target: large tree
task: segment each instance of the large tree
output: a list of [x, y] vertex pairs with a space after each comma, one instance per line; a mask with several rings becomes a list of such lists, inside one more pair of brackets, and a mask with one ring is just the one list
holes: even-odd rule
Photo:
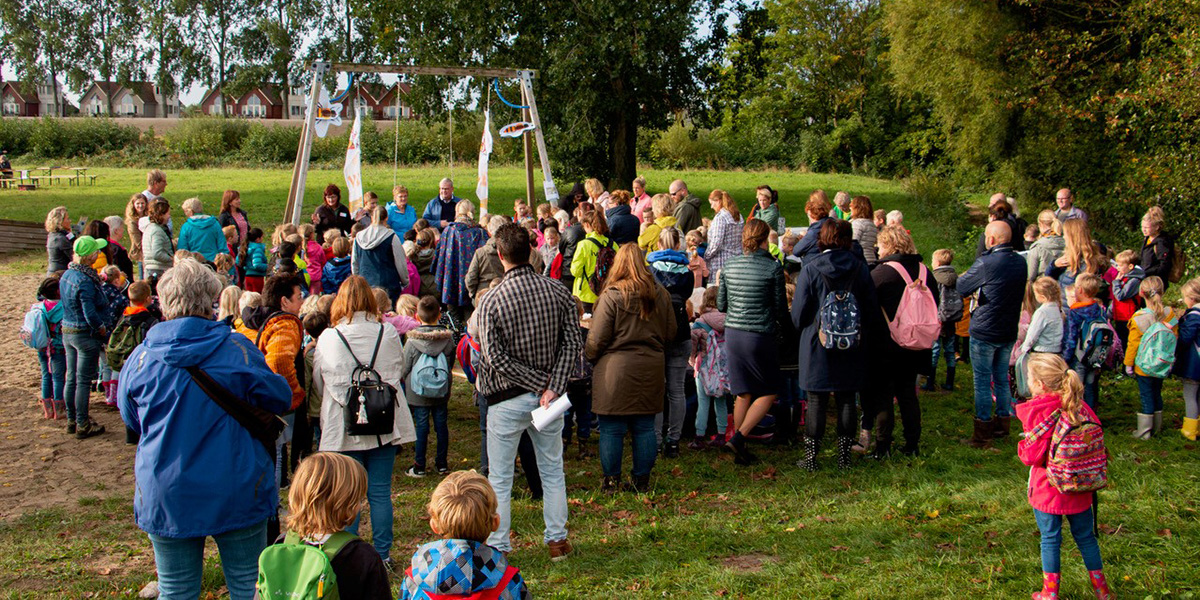
[[38, 84], [51, 85], [54, 99], [54, 116], [64, 116], [64, 100], [60, 83], [64, 77], [77, 84], [85, 70], [81, 67], [84, 61], [80, 46], [73, 41], [77, 33], [72, 27], [79, 19], [81, 6], [72, 0], [0, 0], [0, 35], [11, 56], [6, 57], [28, 87], [25, 92], [34, 93]]
[[154, 81], [165, 98], [200, 80], [205, 62], [196, 48], [187, 42], [186, 21], [176, 13], [176, 0], [138, 0], [143, 18], [142, 28], [139, 34], [143, 40], [144, 62], [155, 66]]
[[207, 83], [217, 89], [220, 98], [221, 114], [226, 115], [225, 86], [233, 70], [231, 60], [235, 52], [233, 41], [244, 28], [251, 24], [261, 9], [261, 5], [238, 0], [176, 0], [175, 11], [187, 20], [188, 30], [195, 40], [196, 56], [205, 57], [206, 61], [200, 63]]
[[[88, 74], [97, 73], [102, 81], [115, 81], [126, 87], [133, 81], [144, 77], [143, 56], [138, 46], [142, 36], [142, 22], [140, 8], [137, 0], [109, 0], [105, 2], [93, 2], [84, 4], [80, 22], [81, 28], [87, 34], [79, 36], [78, 42], [84, 55]], [[107, 114], [113, 114], [112, 97], [107, 95]]]
[[262, 13], [252, 26], [242, 30], [234, 39], [239, 65], [230, 89], [236, 94], [266, 83], [277, 84], [285, 110], [289, 103], [291, 84], [298, 83], [301, 65], [298, 59], [306, 38], [318, 33], [321, 24], [319, 4], [298, 0], [270, 0], [264, 4]]

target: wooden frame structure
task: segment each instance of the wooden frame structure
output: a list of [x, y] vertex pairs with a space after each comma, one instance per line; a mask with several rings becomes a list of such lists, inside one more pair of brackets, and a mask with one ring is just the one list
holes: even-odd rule
[[332, 72], [396, 74], [519, 79], [523, 104], [523, 119], [535, 125], [532, 138], [529, 131], [523, 134], [526, 175], [527, 198], [530, 203], [535, 203], [535, 184], [532, 151], [532, 145], [535, 140], [543, 176], [543, 194], [553, 206], [558, 207], [558, 194], [552, 177], [542, 129], [532, 86], [536, 71], [528, 69], [442, 67], [408, 65], [383, 65], [352, 63], [334, 63], [319, 61], [308, 65], [312, 75], [312, 83], [307, 102], [308, 108], [303, 127], [291, 181], [284, 219], [294, 224], [300, 224], [303, 210], [303, 200], [315, 132], [314, 127], [320, 90], [326, 75]]

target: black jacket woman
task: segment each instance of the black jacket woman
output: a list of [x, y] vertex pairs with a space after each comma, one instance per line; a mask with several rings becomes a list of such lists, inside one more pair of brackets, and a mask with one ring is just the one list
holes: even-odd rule
[[[800, 385], [808, 394], [804, 456], [798, 465], [810, 471], [817, 469], [816, 457], [824, 432], [827, 408], [832, 397], [837, 403], [838, 465], [843, 468], [848, 468], [856, 425], [854, 400], [869, 378], [871, 357], [867, 349], [876, 346], [883, 325], [875, 288], [865, 261], [852, 251], [853, 231], [849, 222], [830, 218], [821, 226], [815, 253], [808, 254], [798, 279], [791, 311], [793, 325], [800, 331], [799, 370]], [[846, 290], [853, 294], [858, 316], [859, 338], [845, 348], [826, 348], [821, 339], [823, 305], [832, 293]]]
[[1163, 280], [1165, 290], [1174, 266], [1173, 262], [1174, 242], [1173, 238], [1163, 230], [1165, 216], [1163, 210], [1159, 207], [1152, 207], [1146, 212], [1141, 222], [1141, 231], [1144, 236], [1144, 242], [1140, 252], [1140, 265], [1145, 272], [1146, 277], [1157, 276]]
[[[895, 421], [892, 398], [897, 400], [904, 429], [905, 445], [900, 451], [907, 455], [917, 455], [921, 428], [921, 414], [914, 383], [918, 374], [930, 375], [932, 364], [932, 350], [911, 350], [902, 348], [888, 335], [881, 335], [878, 345], [881, 357], [864, 402], [864, 429], [870, 429], [868, 417], [873, 418], [879, 429], [875, 453], [880, 457], [887, 456], [891, 448]], [[922, 280], [931, 292], [936, 306], [940, 296], [939, 291], [930, 271], [923, 267], [922, 260], [909, 233], [901, 226], [891, 225], [881, 230], [876, 238], [881, 261], [871, 272], [879, 304], [886, 319], [893, 320], [908, 284], [897, 269], [903, 269], [910, 281]]]
[[72, 258], [72, 237], [69, 220], [68, 211], [65, 206], [59, 206], [50, 210], [45, 221], [45, 229], [47, 233], [47, 247], [48, 263], [46, 274], [51, 275], [57, 272], [66, 270]]

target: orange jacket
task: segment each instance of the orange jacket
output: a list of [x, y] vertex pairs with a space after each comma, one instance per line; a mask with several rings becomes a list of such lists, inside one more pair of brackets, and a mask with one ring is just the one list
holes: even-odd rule
[[252, 343], [256, 342], [259, 349], [264, 353], [267, 365], [272, 371], [286, 379], [292, 392], [292, 409], [299, 407], [304, 402], [305, 394], [300, 384], [296, 367], [297, 357], [301, 351], [303, 336], [302, 323], [298, 317], [287, 313], [279, 313], [269, 318], [263, 326], [261, 332], [250, 328], [240, 319], [235, 320], [235, 329], [247, 337]]

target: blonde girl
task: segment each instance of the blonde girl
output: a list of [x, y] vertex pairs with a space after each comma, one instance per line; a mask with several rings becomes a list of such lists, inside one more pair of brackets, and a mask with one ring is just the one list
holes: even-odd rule
[[222, 291], [219, 297], [217, 320], [226, 322], [232, 327], [234, 319], [240, 317], [240, 301], [244, 291], [236, 285], [228, 285]]
[[1179, 325], [1175, 365], [1172, 373], [1181, 378], [1183, 387], [1183, 396], [1185, 411], [1181, 433], [1187, 439], [1195, 441], [1200, 434], [1200, 352], [1197, 348], [1197, 342], [1200, 337], [1200, 278], [1187, 281], [1181, 288], [1181, 295], [1187, 308], [1182, 317]]
[[1135, 364], [1144, 335], [1154, 323], [1160, 322], [1176, 332], [1179, 316], [1174, 308], [1164, 303], [1163, 294], [1165, 286], [1163, 280], [1157, 276], [1148, 276], [1140, 283], [1139, 294], [1146, 306], [1137, 311], [1128, 322], [1129, 333], [1124, 360], [1127, 375], [1135, 376], [1138, 385], [1141, 408], [1137, 416], [1137, 426], [1132, 435], [1137, 439], [1148, 439], [1161, 431], [1163, 403], [1162, 396], [1162, 387], [1164, 378], [1150, 375]]

